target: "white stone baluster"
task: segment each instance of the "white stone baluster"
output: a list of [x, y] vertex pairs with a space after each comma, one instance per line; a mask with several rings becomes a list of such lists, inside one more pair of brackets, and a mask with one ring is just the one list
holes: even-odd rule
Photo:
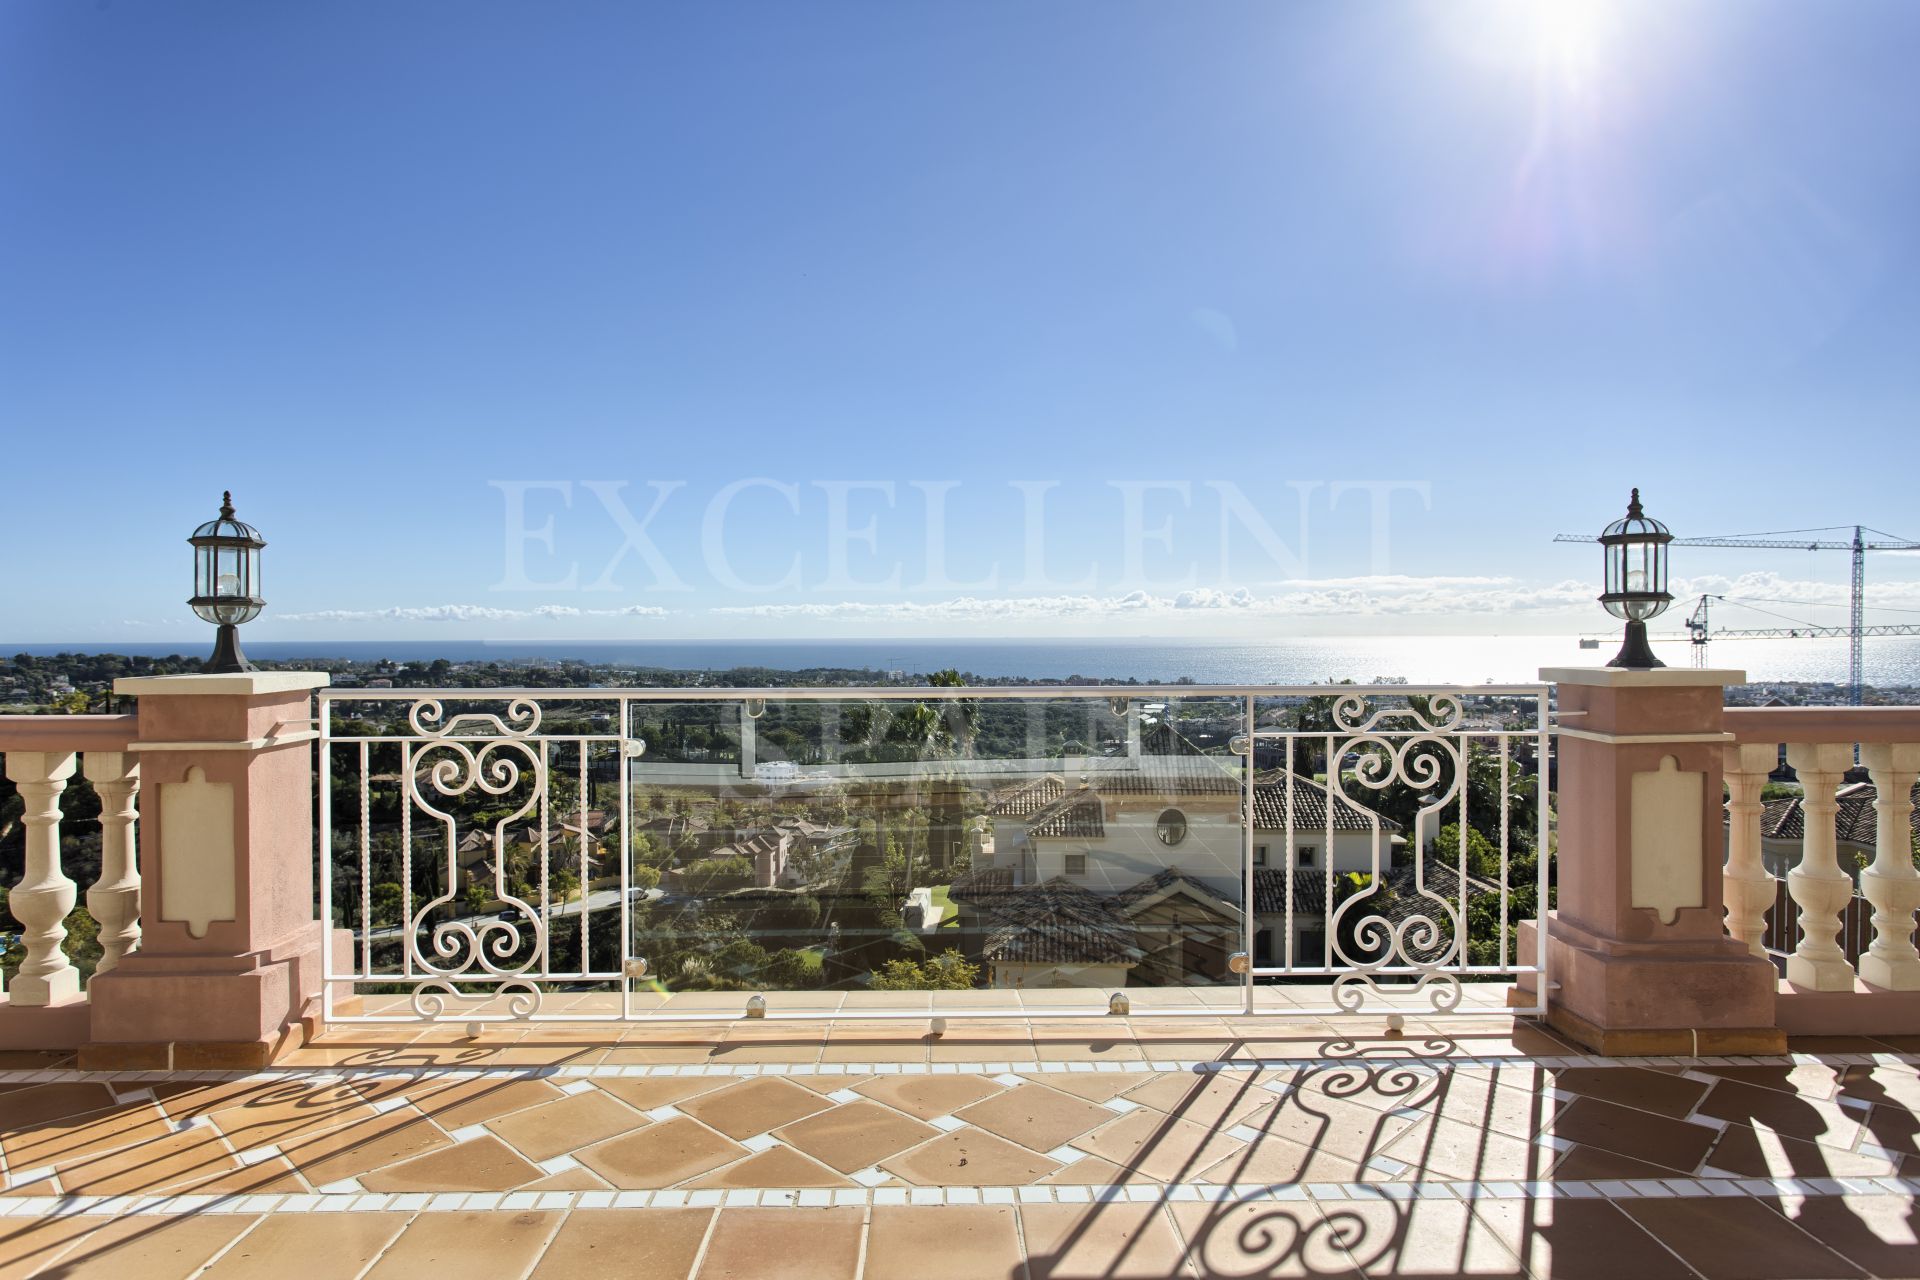
[[1876, 857], [1862, 875], [1862, 891], [1873, 907], [1874, 938], [1869, 951], [1860, 958], [1860, 977], [1872, 986], [1897, 990], [1920, 990], [1920, 957], [1912, 940], [1916, 909], [1920, 909], [1920, 872], [1913, 864], [1911, 841], [1912, 788], [1920, 772], [1920, 744], [1863, 744], [1862, 757], [1876, 788]]
[[1778, 759], [1778, 747], [1764, 743], [1725, 747], [1724, 776], [1728, 792], [1728, 856], [1723, 875], [1723, 893], [1728, 934], [1746, 943], [1753, 956], [1766, 957], [1763, 940], [1767, 922], [1766, 917], [1776, 901], [1776, 878], [1767, 871], [1762, 856], [1761, 793]]
[[1853, 896], [1853, 880], [1838, 866], [1836, 840], [1837, 789], [1852, 760], [1852, 747], [1845, 744], [1788, 744], [1788, 758], [1804, 789], [1803, 811], [1805, 831], [1800, 861], [1788, 876], [1789, 890], [1799, 909], [1800, 943], [1788, 962], [1787, 980], [1816, 990], [1852, 991], [1855, 973], [1837, 942], [1844, 912]]
[[26, 956], [8, 992], [13, 1005], [46, 1006], [78, 998], [78, 975], [60, 947], [66, 936], [63, 921], [76, 903], [76, 885], [61, 869], [59, 842], [59, 797], [77, 766], [74, 752], [9, 751], [5, 758], [5, 774], [16, 784], [24, 805], [25, 841], [25, 871], [21, 881], [8, 896], [9, 909], [22, 926]]
[[88, 751], [84, 758], [84, 772], [101, 800], [102, 857], [99, 881], [85, 893], [88, 909], [99, 924], [99, 940], [103, 953], [95, 973], [110, 972], [125, 954], [137, 948], [140, 938], [140, 879], [137, 854], [134, 799], [139, 787], [138, 757], [130, 753]]

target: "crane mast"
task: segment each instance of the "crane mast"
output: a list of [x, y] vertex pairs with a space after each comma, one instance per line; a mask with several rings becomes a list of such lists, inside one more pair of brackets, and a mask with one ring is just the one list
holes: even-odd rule
[[1851, 561], [1851, 598], [1849, 664], [1849, 705], [1860, 706], [1863, 700], [1863, 645], [1864, 623], [1865, 547], [1861, 526], [1855, 525]]

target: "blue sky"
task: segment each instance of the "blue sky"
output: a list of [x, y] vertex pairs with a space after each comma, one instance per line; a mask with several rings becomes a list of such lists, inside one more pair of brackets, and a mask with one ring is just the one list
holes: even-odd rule
[[[185, 536], [228, 488], [270, 540], [260, 638], [1256, 634], [1598, 629], [1596, 553], [1548, 541], [1613, 519], [1633, 483], [1680, 534], [1864, 523], [1917, 537], [1910, 442], [1920, 406], [1919, 5], [1884, 2], [1074, 3], [58, 4], [0, 6], [0, 411], [7, 466], [8, 607], [0, 641], [195, 639]], [[1845, 558], [1690, 551], [1675, 557], [1682, 588], [1833, 602], [1844, 594]], [[1875, 602], [1920, 609], [1920, 558], [1878, 557]], [[940, 563], [929, 572], [929, 492], [944, 499]], [[625, 539], [602, 494], [642, 531]]]

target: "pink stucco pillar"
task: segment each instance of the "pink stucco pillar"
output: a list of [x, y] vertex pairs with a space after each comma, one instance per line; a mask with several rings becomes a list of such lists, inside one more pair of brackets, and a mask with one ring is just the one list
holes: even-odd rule
[[93, 1011], [91, 1039], [81, 1050], [82, 1066], [250, 1067], [264, 1065], [298, 1036], [321, 988], [323, 928], [315, 912], [312, 690], [328, 682], [323, 673], [258, 672], [116, 680], [115, 693], [138, 699], [138, 737], [129, 749], [138, 754], [145, 784], [141, 805], [141, 946], [89, 985]]
[[1711, 1053], [1781, 1051], [1785, 1042], [1773, 1019], [1776, 972], [1725, 931], [1723, 916], [1723, 747], [1732, 739], [1723, 726], [1724, 687], [1745, 680], [1742, 672], [1688, 669], [1628, 670], [1573, 668], [1542, 670], [1541, 678], [1558, 685], [1558, 907], [1547, 915], [1548, 1022], [1566, 1034], [1603, 1053]]

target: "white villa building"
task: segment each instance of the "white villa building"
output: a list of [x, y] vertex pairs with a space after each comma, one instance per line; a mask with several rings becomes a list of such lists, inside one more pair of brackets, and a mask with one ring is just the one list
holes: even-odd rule
[[[1007, 987], [1091, 986], [1191, 984], [1226, 980], [1226, 958], [1240, 946], [1244, 782], [1238, 775], [1199, 762], [1089, 771], [1080, 775], [1047, 774], [996, 792], [986, 807], [993, 831], [978, 847], [972, 871], [950, 890], [965, 923], [992, 930], [982, 951], [995, 986]], [[1328, 877], [1353, 872], [1388, 876], [1407, 861], [1399, 825], [1305, 777], [1283, 775], [1276, 771], [1255, 776], [1253, 864], [1255, 964], [1320, 964], [1324, 956]]]

